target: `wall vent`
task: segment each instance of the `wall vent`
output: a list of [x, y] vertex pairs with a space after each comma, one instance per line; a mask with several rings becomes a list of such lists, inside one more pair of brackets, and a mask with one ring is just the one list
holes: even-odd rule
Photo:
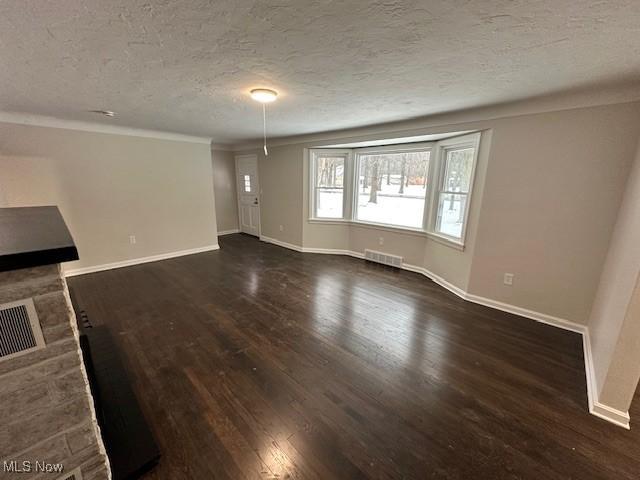
[[0, 361], [41, 348], [45, 346], [44, 340], [34, 305], [33, 300], [31, 298], [4, 304], [0, 304]]
[[80, 466], [72, 471], [58, 478], [57, 480], [82, 480], [82, 476]]
[[398, 268], [402, 267], [403, 261], [403, 257], [388, 254], [372, 250], [365, 249], [365, 259], [370, 261]]

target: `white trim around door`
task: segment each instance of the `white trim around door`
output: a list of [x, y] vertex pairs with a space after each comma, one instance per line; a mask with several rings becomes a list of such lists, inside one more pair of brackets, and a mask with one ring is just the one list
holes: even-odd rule
[[261, 192], [258, 171], [258, 157], [254, 154], [235, 156], [236, 183], [237, 189], [238, 214], [239, 230], [241, 232], [260, 237], [261, 232], [260, 215]]

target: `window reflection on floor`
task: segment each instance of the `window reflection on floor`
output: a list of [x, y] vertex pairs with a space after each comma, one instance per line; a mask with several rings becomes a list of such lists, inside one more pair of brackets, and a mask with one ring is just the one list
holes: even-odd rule
[[313, 327], [315, 331], [342, 345], [346, 349], [358, 349], [359, 356], [366, 352], [373, 365], [382, 360], [381, 353], [387, 363], [391, 357], [395, 367], [404, 367], [424, 365], [436, 376], [446, 351], [442, 342], [428, 342], [428, 334], [431, 329], [441, 330], [438, 326], [439, 320], [425, 312], [417, 311], [414, 299], [398, 291], [387, 288], [377, 281], [372, 281], [357, 275], [346, 276], [326, 273], [318, 277], [312, 298], [313, 302]]

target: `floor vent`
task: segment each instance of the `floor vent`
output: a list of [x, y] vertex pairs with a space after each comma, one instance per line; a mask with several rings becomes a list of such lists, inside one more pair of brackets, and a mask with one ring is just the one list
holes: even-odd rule
[[0, 305], [0, 360], [3, 360], [44, 347], [44, 341], [32, 298], [19, 301]]
[[388, 254], [376, 251], [365, 249], [365, 259], [374, 262], [398, 268], [402, 267], [403, 262], [403, 258], [399, 256], [393, 255]]

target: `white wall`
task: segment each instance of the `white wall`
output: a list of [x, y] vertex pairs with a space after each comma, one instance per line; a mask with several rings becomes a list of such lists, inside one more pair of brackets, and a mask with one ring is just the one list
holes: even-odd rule
[[[52, 128], [0, 123], [0, 206], [58, 205], [70, 229], [79, 250], [80, 260], [65, 265], [66, 270], [88, 267], [217, 244], [216, 220], [210, 148], [209, 144]], [[136, 235], [136, 244], [130, 244], [129, 235]]]
[[217, 228], [218, 232], [232, 231], [239, 229], [238, 219], [237, 192], [237, 186], [235, 168], [235, 157], [233, 152], [220, 150], [212, 150], [213, 179], [215, 196]]

